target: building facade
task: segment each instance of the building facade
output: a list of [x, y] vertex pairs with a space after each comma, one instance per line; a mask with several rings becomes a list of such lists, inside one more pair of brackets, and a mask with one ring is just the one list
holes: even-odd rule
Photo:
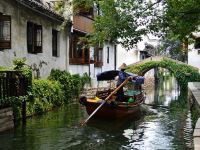
[[0, 3], [0, 66], [11, 67], [12, 65], [12, 61], [17, 58], [26, 58], [28, 64], [33, 70], [34, 76], [39, 77], [45, 78], [50, 74], [51, 69], [55, 68], [65, 70], [68, 68], [68, 60], [69, 34], [69, 29], [65, 28], [61, 29], [61, 25], [65, 19], [63, 17], [58, 15], [38, 0], [1, 0]]
[[[67, 24], [65, 27], [61, 28], [64, 21], [64, 17], [57, 14], [53, 11], [52, 6], [56, 3], [49, 0], [1, 0], [0, 3], [0, 66], [11, 67], [12, 65], [12, 61], [17, 58], [26, 58], [28, 64], [33, 70], [34, 77], [46, 78], [52, 69], [66, 70], [73, 74], [82, 74], [86, 73], [95, 81], [96, 75], [101, 72], [109, 70], [117, 69], [117, 47], [114, 43], [105, 42], [103, 46], [88, 47], [84, 40], [84, 36], [90, 33], [94, 32], [92, 25], [95, 15], [97, 15], [95, 8], [92, 8], [88, 11], [81, 11], [78, 14], [71, 17], [71, 23]], [[96, 84], [94, 81], [94, 87]]]
[[73, 15], [72, 20], [72, 26], [70, 38], [69, 59], [69, 72], [73, 73], [73, 74], [77, 73], [80, 74], [87, 73], [92, 79], [93, 86], [96, 86], [96, 75], [104, 71], [117, 69], [117, 47], [116, 45], [112, 43], [106, 42], [101, 46], [89, 47], [87, 45], [87, 41], [85, 41], [84, 37], [88, 34], [94, 32], [93, 25], [92, 26], [94, 19], [95, 15], [98, 15], [96, 10], [93, 6], [93, 8], [86, 10], [80, 8], [79, 13], [75, 15]]

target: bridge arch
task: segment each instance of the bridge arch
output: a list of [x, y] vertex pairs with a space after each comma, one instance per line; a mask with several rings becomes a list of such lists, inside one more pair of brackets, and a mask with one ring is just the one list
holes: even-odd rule
[[168, 69], [171, 73], [172, 72], [180, 84], [186, 84], [189, 82], [200, 81], [200, 75], [198, 70], [199, 69], [192, 66], [188, 65], [184, 63], [167, 57], [163, 57], [158, 56], [154, 57], [151, 57], [142, 61], [129, 65], [128, 66], [126, 71], [129, 72], [130, 72], [143, 76], [148, 71], [154, 68], [155, 68], [159, 67]]

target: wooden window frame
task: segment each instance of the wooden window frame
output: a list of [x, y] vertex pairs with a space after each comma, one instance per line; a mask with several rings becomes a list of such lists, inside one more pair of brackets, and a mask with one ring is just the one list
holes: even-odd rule
[[59, 56], [58, 51], [58, 33], [60, 32], [56, 31], [58, 30], [52, 29], [52, 56], [57, 57]]
[[[79, 65], [90, 64], [90, 52], [89, 48], [87, 48], [83, 45], [85, 44], [80, 44], [79, 41], [80, 43], [79, 39], [80, 37], [84, 37], [85, 35], [84, 33], [76, 31], [75, 31], [71, 34], [70, 41], [70, 47], [69, 58], [69, 62], [70, 64]], [[77, 50], [79, 49], [79, 53], [76, 52], [78, 52]]]
[[38, 53], [42, 53], [43, 38], [42, 25], [39, 25], [32, 22], [27, 22], [27, 47], [28, 53], [36, 54]]
[[200, 49], [200, 37], [199, 37], [195, 39], [194, 48], [196, 49]]
[[94, 67], [102, 67], [103, 65], [103, 48], [95, 48], [95, 62]]
[[78, 9], [79, 13], [78, 14], [82, 16], [90, 17], [93, 18], [94, 16], [94, 8], [92, 7], [89, 8], [79, 7], [79, 11]]
[[200, 50], [197, 50], [197, 54], [200, 55]]
[[[2, 15], [4, 14], [0, 13], [0, 22], [2, 25], [2, 29], [0, 25], [0, 49], [11, 49], [11, 16], [7, 15]], [[3, 33], [6, 28], [6, 27], [3, 26], [6, 25], [7, 25], [7, 30], [8, 34], [7, 32], [7, 38], [4, 34], [3, 36], [4, 33]]]

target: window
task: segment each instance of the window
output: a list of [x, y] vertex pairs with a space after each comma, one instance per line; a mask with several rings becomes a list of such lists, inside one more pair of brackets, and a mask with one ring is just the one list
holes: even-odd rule
[[82, 42], [81, 43], [80, 38], [85, 36], [85, 34], [77, 31], [74, 31], [72, 35], [71, 34], [70, 43], [70, 61], [69, 59], [70, 64], [89, 64], [90, 62], [90, 54], [89, 47], [88, 49], [86, 45], [84, 45], [86, 44]]
[[200, 50], [199, 49], [197, 53], [198, 53], [199, 56], [200, 54]]
[[52, 56], [58, 57], [58, 31], [53, 29], [52, 32]]
[[27, 22], [27, 48], [29, 53], [42, 53], [42, 26], [40, 25], [35, 24], [31, 22]]
[[110, 51], [108, 46], [107, 49], [107, 63], [109, 63], [109, 51]]
[[196, 38], [195, 40], [195, 44], [194, 45], [195, 49], [199, 49], [200, 47], [200, 38]]
[[95, 67], [102, 67], [103, 65], [103, 48], [96, 48], [95, 51]]
[[11, 16], [5, 15], [4, 16], [1, 12], [0, 15], [0, 49], [11, 49]]

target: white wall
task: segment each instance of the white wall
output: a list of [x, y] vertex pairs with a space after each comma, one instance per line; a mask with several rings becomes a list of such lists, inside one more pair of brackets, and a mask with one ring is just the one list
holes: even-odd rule
[[[25, 8], [18, 4], [14, 1], [10, 0], [0, 0], [0, 11], [7, 15], [11, 15], [11, 38], [12, 44], [11, 42], [12, 49], [6, 49], [0, 52], [0, 66], [12, 67], [12, 59], [26, 57], [28, 65], [32, 66], [33, 69], [39, 69], [40, 75], [42, 78], [46, 78], [49, 74], [52, 68], [57, 68], [63, 70], [67, 70], [68, 61], [67, 63], [68, 55], [68, 38], [66, 30], [61, 30], [60, 29], [61, 22], [56, 22], [56, 21], [30, 10], [30, 9]], [[42, 34], [43, 42], [43, 52], [36, 54], [31, 54], [27, 52], [27, 21], [30, 21], [42, 25], [43, 35]], [[60, 30], [59, 36], [59, 57], [52, 57], [52, 29]], [[34, 73], [36, 74], [36, 70]]]
[[117, 69], [120, 65], [121, 66], [122, 63], [126, 63], [126, 65], [128, 65], [136, 62], [139, 61], [139, 55], [140, 55], [138, 50], [134, 49], [128, 51], [121, 47], [121, 45], [118, 45], [117, 50], [118, 48], [117, 58], [118, 62], [117, 60]]
[[89, 76], [89, 65], [69, 65], [69, 70], [68, 71], [73, 74], [78, 74], [83, 75], [81, 74], [87, 73]]
[[[99, 73], [104, 72], [102, 71], [114, 70], [114, 46], [113, 44], [105, 43], [105, 44], [103, 48], [103, 66], [101, 67], [94, 67], [94, 64], [86, 65], [69, 65], [69, 72], [73, 74], [77, 74], [77, 73], [81, 75], [86, 72], [88, 75], [90, 70], [90, 76], [92, 79], [92, 86], [95, 87], [97, 86], [96, 75]], [[107, 63], [107, 47], [109, 47], [109, 63]]]
[[[200, 49], [195, 49], [193, 44], [192, 43], [189, 47], [188, 56], [188, 64], [191, 65], [200, 69]], [[199, 50], [199, 55], [198, 53]]]
[[[102, 71], [114, 70], [114, 45], [113, 44], [105, 43], [104, 47], [103, 48], [103, 62]], [[107, 49], [109, 46], [109, 63], [107, 63], [107, 56], [108, 58]]]

